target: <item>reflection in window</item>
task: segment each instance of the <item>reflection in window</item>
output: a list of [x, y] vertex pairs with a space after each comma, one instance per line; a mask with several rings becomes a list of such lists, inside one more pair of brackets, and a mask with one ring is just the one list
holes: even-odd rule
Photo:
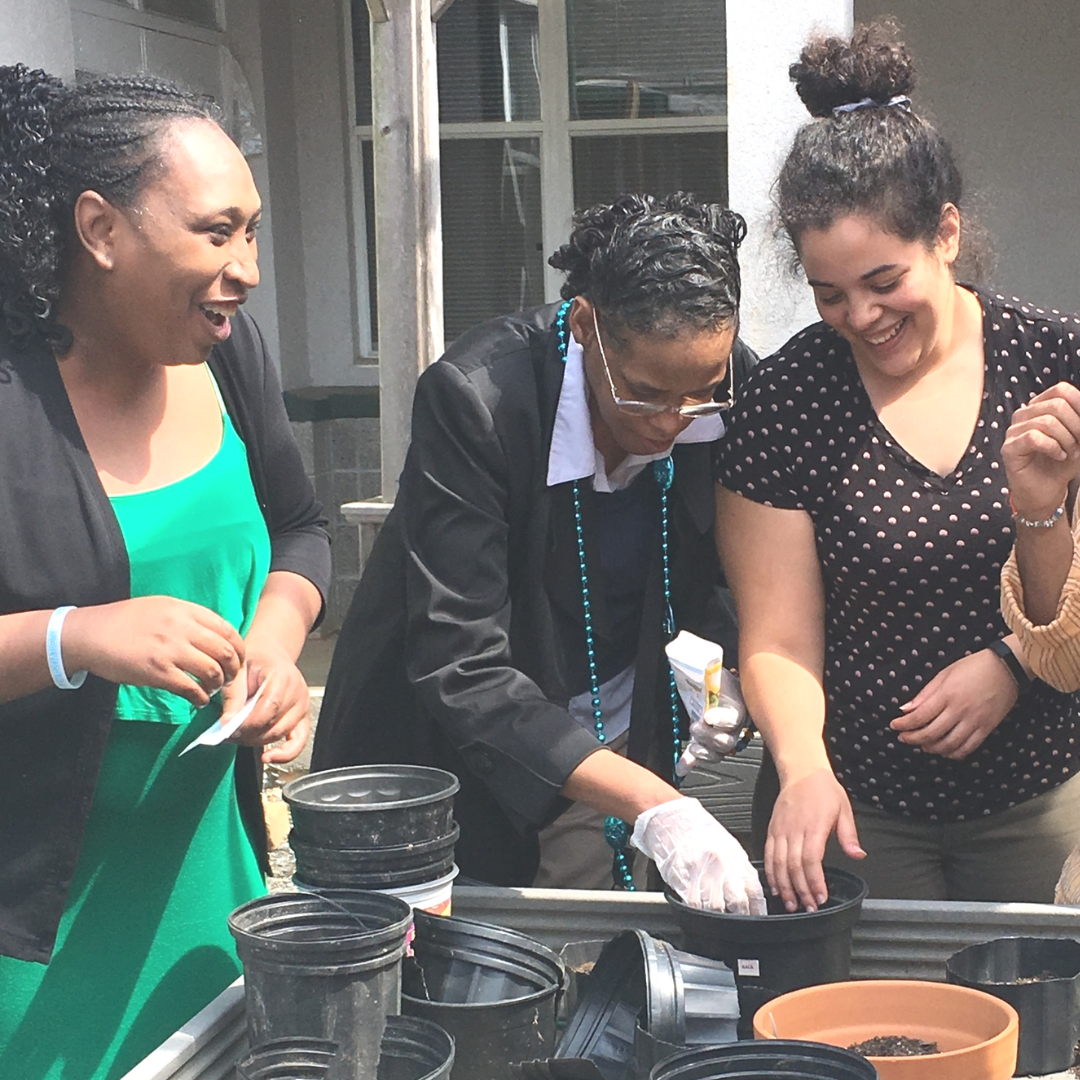
[[372, 122], [371, 47], [370, 38], [370, 19], [366, 0], [352, 0], [351, 9], [351, 20], [353, 43], [353, 58], [356, 114], [354, 121], [357, 126], [370, 126]]
[[574, 204], [579, 209], [610, 200], [620, 193], [666, 194], [679, 190], [691, 192], [703, 200], [727, 205], [727, 162], [726, 139], [722, 132], [623, 136], [577, 137], [573, 141]]
[[456, 0], [440, 20], [436, 31], [440, 112], [442, 123], [530, 120], [538, 119], [540, 114], [538, 21], [537, 0]]
[[726, 82], [724, 5], [712, 0], [683, 0], [679, 3], [650, 0], [567, 0], [567, 28], [570, 59], [569, 82], [572, 119], [642, 118], [664, 116], [719, 116], [726, 112]]
[[471, 326], [487, 318], [543, 302], [543, 255], [541, 218], [539, 140], [456, 140], [444, 140], [441, 148], [445, 339], [450, 342]]
[[143, 0], [143, 10], [183, 20], [213, 29], [219, 29], [215, 0]]

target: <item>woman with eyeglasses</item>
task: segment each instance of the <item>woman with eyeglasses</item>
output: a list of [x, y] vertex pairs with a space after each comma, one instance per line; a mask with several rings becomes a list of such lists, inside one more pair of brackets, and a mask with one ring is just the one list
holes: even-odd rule
[[1023, 500], [1012, 510], [1002, 450], [1011, 415], [1032, 396], [1080, 373], [1080, 322], [964, 283], [954, 272], [966, 233], [961, 181], [950, 147], [910, 101], [914, 65], [890, 23], [859, 27], [851, 39], [825, 38], [809, 42], [790, 74], [814, 119], [797, 134], [776, 186], [779, 216], [822, 316], [756, 369], [743, 389], [721, 450], [718, 520], [722, 555], [740, 614], [741, 678], [748, 705], [771, 753], [779, 788], [763, 848], [769, 881], [791, 910], [825, 901], [822, 860], [857, 870], [875, 897], [1050, 902], [1059, 867], [1075, 841], [1080, 815], [1080, 716], [1077, 697], [1030, 679], [1023, 645], [1001, 620], [999, 576], [1018, 528], [1050, 526], [1038, 502]]
[[738, 215], [680, 194], [664, 198], [626, 196], [576, 215], [572, 238], [550, 260], [567, 275], [562, 303], [492, 320], [467, 333], [418, 380], [410, 446], [395, 505], [376, 542], [338, 639], [312, 755], [316, 770], [357, 763], [410, 762], [441, 767], [459, 775], [457, 862], [464, 877], [498, 885], [611, 888], [634, 884], [634, 847], [655, 859], [662, 875], [693, 904], [747, 911], [763, 904], [759, 881], [740, 846], [694, 799], [682, 798], [672, 782], [684, 722], [662, 650], [677, 629], [689, 629], [733, 649], [733, 628], [714, 547], [711, 455], [734, 391], [755, 357], [737, 338], [740, 281], [737, 251], [746, 229]]

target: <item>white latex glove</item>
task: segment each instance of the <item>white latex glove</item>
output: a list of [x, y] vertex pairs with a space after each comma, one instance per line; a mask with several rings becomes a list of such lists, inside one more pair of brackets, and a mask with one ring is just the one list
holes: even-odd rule
[[690, 906], [742, 914], [766, 915], [766, 903], [758, 874], [740, 844], [695, 798], [680, 797], [640, 813], [635, 823], [631, 843], [655, 863], [662, 878]]
[[744, 725], [747, 712], [738, 677], [724, 668], [722, 672], [718, 705], [703, 712], [700, 720], [693, 721], [689, 728], [690, 740], [676, 767], [676, 775], [685, 776], [698, 761], [719, 762], [734, 749]]

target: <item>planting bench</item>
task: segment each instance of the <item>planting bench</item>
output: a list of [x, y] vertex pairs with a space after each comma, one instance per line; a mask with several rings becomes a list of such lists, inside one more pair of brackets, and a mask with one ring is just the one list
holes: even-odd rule
[[[1046, 905], [877, 900], [866, 900], [853, 937], [852, 978], [944, 979], [946, 957], [967, 945], [1003, 936], [1080, 937], [1080, 909]], [[515, 929], [558, 949], [569, 941], [607, 938], [623, 928], [634, 927], [676, 942], [681, 939], [673, 911], [660, 894], [465, 887], [454, 890], [453, 914]], [[234, 1065], [246, 1047], [243, 989], [239, 979], [171, 1038], [128, 1073], [124, 1080], [234, 1080]], [[1045, 1080], [1073, 1080], [1069, 1073], [1057, 1073]]]

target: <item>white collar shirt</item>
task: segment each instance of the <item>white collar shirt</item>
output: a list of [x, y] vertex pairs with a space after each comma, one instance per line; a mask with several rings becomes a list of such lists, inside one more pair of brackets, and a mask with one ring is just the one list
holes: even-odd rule
[[[548, 463], [547, 486], [591, 477], [594, 490], [603, 494], [627, 487], [648, 463], [669, 456], [670, 451], [652, 455], [628, 455], [608, 474], [603, 457], [595, 445], [589, 408], [582, 346], [570, 335], [564, 375], [555, 417]], [[713, 441], [720, 438], [725, 430], [722, 418], [719, 414], [694, 419], [675, 439], [675, 443], [691, 443]]]

